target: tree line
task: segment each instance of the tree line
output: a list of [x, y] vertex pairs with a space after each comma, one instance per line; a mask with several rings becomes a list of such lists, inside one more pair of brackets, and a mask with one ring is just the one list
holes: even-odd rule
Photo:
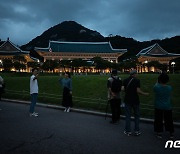
[[[36, 67], [48, 72], [51, 71], [51, 72], [55, 72], [55, 69], [64, 68], [64, 70], [67, 68], [72, 68], [70, 69], [74, 72], [78, 72], [79, 69], [81, 69], [81, 72], [86, 72], [87, 69], [91, 69], [90, 70], [93, 68], [100, 72], [101, 72], [106, 69], [113, 70], [111, 69], [116, 69], [122, 72], [129, 71], [129, 69], [136, 68], [138, 67], [136, 66], [141, 66], [141, 68], [146, 67], [150, 70], [149, 68], [152, 67], [154, 67], [160, 70], [167, 70], [169, 66], [170, 70], [171, 71], [172, 70], [172, 66], [170, 65], [168, 66], [160, 63], [157, 61], [152, 61], [145, 64], [138, 62], [137, 58], [132, 58], [122, 61], [121, 61], [118, 63], [113, 63], [103, 59], [100, 57], [95, 57], [90, 60], [91, 61], [86, 61], [82, 59], [64, 60], [59, 61], [57, 60], [46, 60], [46, 61], [42, 63], [38, 61], [31, 62], [27, 62], [27, 60], [22, 56], [15, 56], [11, 59], [5, 59], [0, 62], [0, 66], [5, 70], [3, 71], [11, 71], [11, 70], [13, 67], [16, 71], [25, 70], [28, 68], [32, 68]], [[173, 69], [178, 70], [179, 68], [177, 67], [173, 68]]]

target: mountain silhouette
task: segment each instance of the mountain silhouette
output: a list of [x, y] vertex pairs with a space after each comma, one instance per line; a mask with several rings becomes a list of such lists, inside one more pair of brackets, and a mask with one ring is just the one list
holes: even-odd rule
[[155, 40], [140, 42], [132, 38], [128, 38], [117, 35], [115, 36], [110, 35], [109, 37], [105, 37], [100, 34], [99, 32], [91, 30], [85, 27], [74, 21], [65, 21], [52, 27], [45, 31], [39, 36], [33, 39], [28, 43], [22, 46], [21, 45], [21, 49], [31, 51], [31, 55], [35, 57], [39, 58], [39, 55], [34, 51], [34, 47], [41, 47], [43, 48], [48, 47], [49, 41], [50, 40], [56, 41], [77, 42], [103, 42], [107, 41], [111, 42], [112, 47], [116, 49], [126, 49], [129, 51], [123, 55], [122, 58], [128, 58], [134, 56], [142, 49], [150, 46], [156, 43], [157, 43], [164, 49], [168, 52], [175, 53], [180, 53], [180, 43], [179, 45], [180, 40], [180, 36], [175, 36], [171, 38], [167, 38], [162, 40]]
[[70, 42], [68, 41], [75, 42], [99, 42], [104, 41], [104, 38], [99, 32], [91, 30], [79, 24], [74, 21], [67, 21], [63, 22], [50, 28], [43, 33], [39, 36], [38, 36], [34, 39], [28, 43], [22, 46], [21, 48], [25, 50], [31, 50], [35, 47], [47, 47], [49, 43], [49, 40], [58, 41], [65, 41]]

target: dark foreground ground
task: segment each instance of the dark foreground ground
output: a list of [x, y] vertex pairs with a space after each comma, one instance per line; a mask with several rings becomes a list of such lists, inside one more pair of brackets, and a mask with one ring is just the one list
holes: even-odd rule
[[[149, 124], [141, 123], [140, 128], [141, 126], [142, 135], [137, 137], [135, 136], [131, 136], [129, 137], [123, 134], [124, 124], [124, 120], [121, 120], [120, 125], [115, 125], [109, 124], [110, 119], [105, 120], [104, 117], [80, 113], [75, 112], [65, 113], [61, 110], [52, 109], [40, 107], [36, 107], [36, 111], [40, 113], [38, 118], [30, 117], [28, 113], [29, 106], [21, 104], [5, 102], [0, 102], [0, 108], [2, 109], [0, 112], [0, 154], [9, 153], [15, 153], [19, 154], [23, 153], [32, 154], [36, 153], [41, 154], [52, 154], [56, 153], [61, 154], [118, 154], [145, 154], [143, 153], [150, 154], [164, 154], [168, 153], [178, 154], [180, 153], [180, 149], [165, 149], [165, 143], [168, 139], [168, 133], [164, 133], [163, 139], [158, 139], [154, 136], [153, 131], [153, 125]], [[175, 131], [176, 131], [174, 140], [180, 140], [180, 129], [175, 127]]]

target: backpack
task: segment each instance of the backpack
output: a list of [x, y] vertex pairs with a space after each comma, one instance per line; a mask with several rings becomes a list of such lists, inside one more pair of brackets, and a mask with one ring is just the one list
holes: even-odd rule
[[113, 80], [111, 86], [111, 90], [113, 93], [117, 93], [121, 91], [122, 81], [118, 78], [120, 77], [116, 78], [113, 78]]

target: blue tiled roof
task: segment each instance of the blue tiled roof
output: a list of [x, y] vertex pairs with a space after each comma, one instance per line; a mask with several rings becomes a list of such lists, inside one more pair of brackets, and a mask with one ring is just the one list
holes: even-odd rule
[[66, 42], [50, 41], [49, 43], [49, 47], [47, 48], [35, 48], [35, 50], [47, 51], [52, 50], [52, 52], [66, 52], [89, 53], [123, 53], [127, 52], [127, 49], [113, 49], [110, 43], [108, 42], [95, 42], [97, 43], [91, 42]]
[[[161, 47], [160, 46], [160, 45], [156, 43], [157, 44], [155, 44], [151, 46], [141, 50], [136, 56], [142, 56], [157, 57], [169, 57], [180, 56], [180, 54], [169, 53], [166, 51]], [[161, 52], [162, 53], [156, 53], [158, 54], [154, 53], [155, 54], [150, 53], [154, 48], [158, 48]]]

